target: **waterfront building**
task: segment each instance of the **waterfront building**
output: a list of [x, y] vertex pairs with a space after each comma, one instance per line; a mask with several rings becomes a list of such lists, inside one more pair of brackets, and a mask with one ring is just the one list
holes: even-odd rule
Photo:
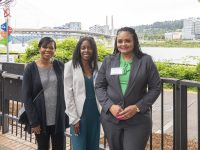
[[183, 23], [182, 36], [183, 39], [189, 39], [191, 40], [200, 39], [200, 18], [187, 18], [189, 19], [184, 19]]
[[169, 33], [165, 33], [165, 40], [177, 40], [182, 39], [182, 32], [167, 32]]
[[76, 31], [80, 31], [82, 29], [81, 26], [81, 22], [70, 22], [68, 23], [67, 23], [61, 26], [55, 27], [57, 29], [66, 29]]

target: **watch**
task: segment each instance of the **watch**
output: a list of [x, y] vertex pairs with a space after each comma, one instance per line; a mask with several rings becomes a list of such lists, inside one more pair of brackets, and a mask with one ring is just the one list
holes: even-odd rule
[[136, 105], [136, 112], [140, 112], [140, 110]]

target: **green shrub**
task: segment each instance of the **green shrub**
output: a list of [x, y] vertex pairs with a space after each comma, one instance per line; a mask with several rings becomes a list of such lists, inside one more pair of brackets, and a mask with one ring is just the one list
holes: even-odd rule
[[[57, 47], [55, 54], [55, 58], [61, 61], [66, 62], [72, 59], [73, 52], [77, 43], [77, 39], [73, 38], [67, 38], [63, 40], [58, 40], [56, 41]], [[38, 42], [40, 41], [35, 40], [29, 43], [25, 53], [23, 54], [21, 54], [21, 56], [15, 60], [16, 62], [27, 63], [33, 61], [38, 58], [40, 57], [39, 51], [38, 48]], [[103, 61], [104, 57], [112, 53], [112, 51], [111, 50], [106, 48], [102, 43], [102, 42], [97, 41], [98, 59], [99, 61]]]
[[98, 61], [102, 62], [106, 56], [107, 56], [112, 53], [112, 50], [111, 49], [107, 49], [104, 45], [97, 42], [98, 58]]
[[191, 80], [200, 81], [199, 79], [200, 79], [196, 68], [195, 66], [183, 65], [178, 64], [174, 64], [167, 62], [156, 62], [157, 67], [161, 77], [174, 78], [180, 79]]

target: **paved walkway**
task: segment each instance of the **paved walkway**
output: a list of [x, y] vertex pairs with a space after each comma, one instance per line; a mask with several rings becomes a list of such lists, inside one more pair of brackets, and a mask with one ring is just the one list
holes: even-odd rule
[[[7, 134], [2, 134], [1, 128], [0, 131], [0, 150], [35, 150], [37, 149], [37, 145], [33, 142], [35, 142], [35, 140], [33, 136], [31, 143], [30, 141], [30, 137], [28, 134], [27, 139], [28, 140], [23, 139], [19, 137], [19, 133], [17, 137], [14, 132], [13, 135], [11, 132], [5, 133]], [[66, 146], [66, 150], [70, 150], [69, 138], [67, 138]], [[24, 134], [23, 137], [24, 139]]]
[[28, 141], [26, 141], [9, 133], [5, 134], [0, 133], [0, 150], [36, 150], [36, 144], [32, 143], [31, 143]]
[[[1, 129], [0, 131], [0, 150], [35, 150], [37, 149], [37, 145], [35, 144], [20, 138], [16, 136], [11, 134], [11, 133], [2, 134]], [[66, 150], [70, 150], [70, 146], [69, 141], [68, 139], [66, 145]], [[105, 150], [109, 150], [108, 148]], [[103, 147], [103, 145], [100, 146]]]

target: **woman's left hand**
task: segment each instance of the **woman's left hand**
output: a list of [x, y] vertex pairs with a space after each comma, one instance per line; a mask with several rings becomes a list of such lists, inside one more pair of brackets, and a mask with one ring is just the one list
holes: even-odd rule
[[120, 120], [125, 120], [129, 119], [134, 116], [137, 112], [137, 106], [135, 105], [131, 105], [127, 107], [122, 111], [118, 114], [118, 118], [120, 118]]
[[40, 134], [41, 130], [40, 125], [39, 124], [38, 126], [31, 128], [31, 132], [36, 134]]
[[75, 136], [78, 136], [80, 132], [80, 121], [78, 122], [74, 125], [74, 130]]

